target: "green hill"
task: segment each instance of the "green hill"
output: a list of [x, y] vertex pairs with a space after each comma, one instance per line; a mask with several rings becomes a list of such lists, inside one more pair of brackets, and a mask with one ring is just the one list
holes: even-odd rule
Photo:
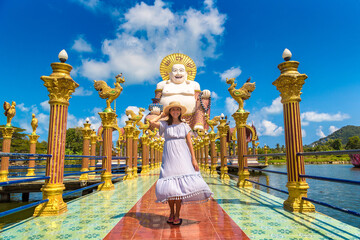
[[321, 145], [325, 143], [329, 140], [332, 139], [332, 140], [337, 139], [341, 139], [343, 145], [344, 144], [345, 145], [348, 141], [348, 139], [349, 137], [358, 136], [360, 137], [360, 126], [355, 126], [349, 125], [341, 128], [324, 138], [322, 138], [317, 141], [316, 141], [309, 145], [314, 146]]

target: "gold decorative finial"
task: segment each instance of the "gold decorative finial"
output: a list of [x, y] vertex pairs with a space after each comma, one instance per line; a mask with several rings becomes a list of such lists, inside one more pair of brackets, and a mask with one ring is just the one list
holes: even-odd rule
[[5, 101], [3, 107], [4, 105], [4, 110], [5, 110], [4, 114], [7, 118], [7, 122], [6, 127], [12, 127], [11, 123], [12, 119], [16, 114], [16, 110], [15, 108], [16, 104], [13, 100], [11, 106], [10, 103], [9, 103]]
[[243, 107], [244, 105], [244, 100], [246, 100], [250, 98], [251, 94], [255, 89], [255, 81], [254, 83], [250, 83], [251, 78], [248, 79], [240, 89], [236, 89], [234, 88], [238, 85], [235, 83], [234, 84], [235, 78], [232, 78], [228, 79], [227, 77], [226, 82], [227, 84], [231, 84], [231, 85], [228, 89], [229, 92], [233, 99], [237, 101], [239, 105], [237, 112], [245, 112]]
[[58, 57], [61, 62], [64, 63], [66, 62], [68, 58], [68, 54], [67, 53], [64, 48], [59, 54]]
[[122, 73], [115, 76], [116, 81], [114, 85], [115, 85], [115, 88], [113, 89], [108, 86], [106, 82], [101, 80], [99, 81], [94, 80], [94, 86], [97, 91], [98, 91], [99, 95], [102, 99], [106, 99], [107, 108], [103, 111], [106, 112], [114, 112], [111, 108], [111, 104], [121, 93], [123, 89], [120, 83], [124, 83], [125, 82], [125, 78], [123, 77], [122, 79]]
[[31, 124], [33, 131], [31, 135], [36, 135], [36, 130], [38, 126], [38, 119], [36, 118], [34, 112], [32, 115], [32, 119]]
[[148, 120], [146, 120], [146, 124], [145, 124], [142, 122], [141, 121], [137, 122], [137, 124], [139, 127], [139, 129], [143, 131], [143, 134], [144, 136], [147, 130], [150, 126], [150, 124]]

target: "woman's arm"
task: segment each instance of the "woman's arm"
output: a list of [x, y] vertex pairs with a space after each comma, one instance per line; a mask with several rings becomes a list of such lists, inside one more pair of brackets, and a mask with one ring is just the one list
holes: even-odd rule
[[163, 111], [161, 114], [150, 120], [149, 121], [149, 122], [151, 126], [159, 129], [160, 128], [160, 124], [159, 120], [167, 115], [163, 114], [165, 113]]
[[195, 157], [195, 153], [194, 152], [192, 143], [191, 138], [191, 136], [190, 131], [186, 136], [186, 141], [190, 151], [192, 158], [192, 163], [194, 167], [195, 170], [198, 171], [199, 171], [199, 167]]

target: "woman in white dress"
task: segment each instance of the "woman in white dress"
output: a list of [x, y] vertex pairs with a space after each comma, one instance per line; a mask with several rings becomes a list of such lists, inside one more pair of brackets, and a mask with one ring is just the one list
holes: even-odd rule
[[[186, 112], [186, 108], [178, 102], [171, 102], [164, 110], [162, 114], [151, 120], [150, 123], [153, 127], [159, 128], [159, 134], [165, 138], [160, 175], [156, 185], [156, 192], [157, 202], [169, 203], [170, 209], [170, 215], [167, 222], [179, 226], [182, 222], [180, 215], [181, 204], [192, 203], [199, 203], [207, 201], [211, 197], [212, 193], [210, 189], [200, 174], [198, 164], [196, 160], [191, 140], [191, 129], [188, 124], [181, 120], [181, 114]], [[168, 116], [168, 120], [159, 122], [160, 119]]]

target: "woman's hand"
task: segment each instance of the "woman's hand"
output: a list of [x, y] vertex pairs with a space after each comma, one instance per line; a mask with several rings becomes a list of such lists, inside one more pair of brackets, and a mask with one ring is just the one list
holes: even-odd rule
[[199, 167], [197, 162], [195, 158], [193, 158], [192, 163], [195, 170], [195, 171], [199, 171]]

